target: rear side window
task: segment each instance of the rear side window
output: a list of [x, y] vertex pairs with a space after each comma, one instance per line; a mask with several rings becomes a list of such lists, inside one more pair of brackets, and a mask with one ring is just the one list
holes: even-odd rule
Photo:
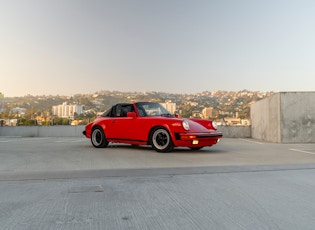
[[106, 117], [110, 117], [111, 116], [112, 108], [107, 110], [100, 116]]
[[132, 104], [120, 104], [116, 106], [112, 114], [113, 114], [114, 117], [127, 117], [127, 113], [130, 112], [134, 112], [134, 109]]

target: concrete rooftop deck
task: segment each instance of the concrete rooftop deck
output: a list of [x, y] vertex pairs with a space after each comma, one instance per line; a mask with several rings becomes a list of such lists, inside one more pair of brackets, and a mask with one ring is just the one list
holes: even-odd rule
[[267, 143], [250, 139], [223, 138], [218, 145], [197, 151], [180, 148], [171, 153], [157, 153], [149, 147], [133, 147], [126, 145], [112, 145], [105, 149], [96, 149], [91, 146], [90, 141], [84, 138], [34, 138], [0, 137], [0, 229], [213, 229], [314, 229], [315, 225], [315, 179], [315, 144], [281, 144]]

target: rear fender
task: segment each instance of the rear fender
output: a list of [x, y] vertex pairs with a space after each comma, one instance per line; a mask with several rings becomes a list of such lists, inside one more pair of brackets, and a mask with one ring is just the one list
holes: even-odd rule
[[102, 128], [104, 133], [106, 132], [106, 128], [105, 130], [106, 126], [104, 124], [100, 123], [96, 123], [92, 125], [90, 131], [91, 131], [89, 136], [89, 138], [94, 129], [98, 127]]

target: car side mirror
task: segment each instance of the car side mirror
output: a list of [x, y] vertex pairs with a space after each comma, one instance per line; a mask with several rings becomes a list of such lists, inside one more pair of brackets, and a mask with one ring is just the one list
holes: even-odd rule
[[176, 113], [175, 116], [175, 118], [179, 118], [179, 114]]
[[127, 114], [127, 118], [128, 117], [136, 118], [136, 113], [134, 112], [128, 112]]

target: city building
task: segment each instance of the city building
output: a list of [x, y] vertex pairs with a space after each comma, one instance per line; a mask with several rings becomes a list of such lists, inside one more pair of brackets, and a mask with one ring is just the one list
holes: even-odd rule
[[202, 110], [202, 114], [203, 118], [207, 119], [212, 118], [215, 116], [213, 107], [207, 107]]
[[243, 119], [232, 117], [224, 117], [226, 118], [221, 118], [223, 119], [216, 120], [217, 125], [228, 126], [249, 126], [250, 124], [250, 119]]
[[63, 118], [75, 119], [74, 118], [74, 114], [77, 113], [78, 115], [82, 113], [83, 111], [83, 106], [77, 105], [68, 105], [67, 102], [65, 102], [61, 105], [55, 106], [52, 107], [52, 111], [53, 115]]

